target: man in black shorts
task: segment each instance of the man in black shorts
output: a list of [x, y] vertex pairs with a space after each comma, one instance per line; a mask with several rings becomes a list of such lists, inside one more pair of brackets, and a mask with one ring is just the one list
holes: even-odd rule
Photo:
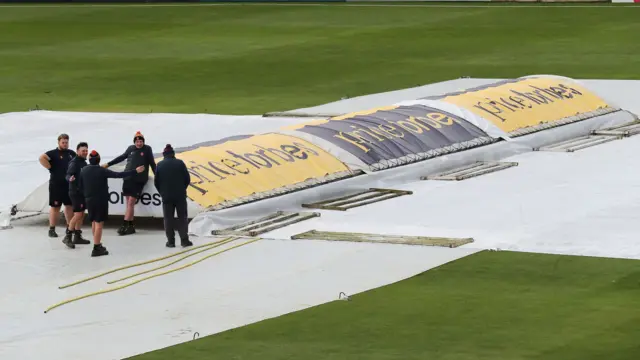
[[144, 166], [144, 171], [125, 178], [123, 182], [122, 192], [126, 199], [126, 209], [124, 219], [124, 223], [118, 231], [118, 235], [127, 235], [135, 233], [135, 228], [133, 223], [134, 215], [134, 208], [137, 201], [141, 196], [142, 191], [148, 180], [150, 167], [156, 175], [156, 165], [151, 146], [145, 144], [145, 138], [139, 130], [135, 135], [133, 140], [134, 144], [128, 147], [124, 153], [102, 166], [106, 168], [127, 160], [125, 171], [132, 170], [140, 166]]
[[94, 246], [91, 256], [93, 257], [107, 255], [109, 254], [107, 250], [101, 243], [103, 225], [108, 216], [109, 199], [108, 178], [123, 178], [144, 172], [144, 167], [140, 166], [133, 170], [118, 173], [99, 166], [100, 160], [100, 156], [94, 149], [89, 156], [89, 164], [82, 169], [79, 179], [79, 186], [85, 199], [89, 219], [92, 223], [92, 231], [94, 239]]
[[[76, 156], [75, 152], [69, 149], [69, 136], [65, 134], [58, 135], [58, 147], [43, 154], [39, 158], [40, 164], [49, 171], [50, 175], [49, 184], [49, 203], [50, 207], [49, 216], [49, 237], [58, 237], [55, 229], [60, 212], [60, 208], [64, 205], [65, 220], [68, 224], [73, 216], [73, 213], [69, 196], [69, 192], [68, 183], [65, 177], [69, 162]], [[70, 232], [68, 225], [66, 233]]]
[[69, 228], [71, 232], [66, 234], [63, 243], [68, 247], [73, 249], [78, 244], [90, 244], [90, 241], [83, 238], [81, 228], [84, 218], [86, 207], [84, 197], [79, 188], [77, 179], [79, 179], [81, 170], [87, 165], [86, 159], [88, 155], [88, 144], [85, 142], [78, 143], [76, 151], [77, 153], [76, 157], [72, 159], [68, 166], [66, 178], [69, 183], [68, 189], [73, 209], [73, 217], [69, 223]]

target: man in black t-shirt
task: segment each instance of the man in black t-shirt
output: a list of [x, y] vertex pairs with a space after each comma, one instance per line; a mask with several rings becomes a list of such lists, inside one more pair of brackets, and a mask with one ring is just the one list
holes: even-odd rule
[[149, 167], [156, 175], [156, 165], [152, 148], [145, 144], [145, 138], [139, 130], [134, 136], [133, 141], [134, 145], [129, 146], [124, 153], [114, 159], [103, 165], [104, 169], [126, 160], [125, 172], [135, 169], [140, 166], [144, 166], [144, 171], [127, 177], [123, 181], [122, 192], [126, 200], [126, 208], [123, 225], [117, 231], [119, 235], [127, 235], [135, 233], [135, 229], [133, 221], [134, 217], [134, 208], [137, 201], [141, 196], [144, 187], [148, 181]]
[[50, 207], [49, 218], [49, 237], [58, 237], [55, 229], [59, 215], [61, 206], [64, 206], [65, 219], [67, 223], [67, 233], [70, 233], [68, 225], [73, 216], [72, 204], [69, 195], [69, 186], [66, 178], [66, 174], [69, 162], [76, 156], [75, 152], [69, 149], [69, 136], [65, 134], [58, 135], [58, 147], [43, 154], [39, 157], [39, 161], [42, 166], [49, 171], [50, 175], [49, 184], [49, 203]]
[[69, 184], [69, 197], [72, 204], [74, 215], [69, 223], [69, 227], [72, 233], [68, 233], [63, 240], [64, 244], [73, 249], [78, 244], [90, 244], [90, 241], [83, 238], [81, 228], [85, 214], [86, 206], [84, 197], [79, 187], [79, 179], [81, 171], [87, 164], [86, 160], [88, 155], [88, 144], [85, 142], [79, 142], [76, 149], [77, 156], [70, 161], [66, 175], [66, 179]]

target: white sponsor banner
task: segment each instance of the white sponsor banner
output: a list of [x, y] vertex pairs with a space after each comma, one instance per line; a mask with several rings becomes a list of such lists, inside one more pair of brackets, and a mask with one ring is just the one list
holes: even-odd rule
[[[153, 184], [153, 177], [150, 180], [145, 186], [141, 195], [136, 204], [134, 211], [136, 217], [152, 217], [163, 218], [162, 199], [160, 195]], [[27, 213], [38, 212], [47, 212], [49, 207], [48, 181], [41, 185], [34, 191], [23, 201], [16, 205], [16, 210]], [[122, 179], [109, 179], [109, 215], [115, 215], [124, 216], [126, 208], [126, 200], [122, 193]], [[190, 218], [195, 217], [203, 209], [198, 205], [187, 198], [188, 210], [188, 214]]]

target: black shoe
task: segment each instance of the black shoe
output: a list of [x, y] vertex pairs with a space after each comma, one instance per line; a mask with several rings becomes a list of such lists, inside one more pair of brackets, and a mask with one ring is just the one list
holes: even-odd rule
[[193, 246], [193, 243], [187, 239], [188, 240], [181, 240], [181, 245], [182, 247], [186, 247]]
[[175, 248], [175, 240], [169, 240], [168, 242], [167, 240], [166, 247], [171, 248]]
[[73, 235], [73, 243], [76, 244], [83, 245], [87, 245], [91, 243], [90, 241], [83, 238], [82, 235], [82, 231], [80, 230], [76, 230]]
[[133, 234], [136, 232], [132, 221], [125, 221], [125, 222], [122, 226], [118, 231], [118, 233], [121, 237], [122, 236]]
[[50, 228], [48, 234], [49, 237], [52, 238], [57, 238], [58, 236], [58, 235], [55, 230], [55, 228]]
[[121, 235], [126, 235], [135, 234], [136, 232], [134, 225], [131, 222], [125, 229], [123, 234]]
[[104, 256], [109, 254], [109, 253], [105, 247], [101, 244], [97, 244], [99, 245], [94, 245], [91, 256], [93, 257]]
[[75, 249], [75, 246], [72, 240], [72, 234], [68, 229], [62, 241], [66, 246], [72, 249]]

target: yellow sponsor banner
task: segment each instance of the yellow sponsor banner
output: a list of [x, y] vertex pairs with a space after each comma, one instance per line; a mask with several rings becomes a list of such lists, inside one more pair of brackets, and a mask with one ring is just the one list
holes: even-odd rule
[[497, 125], [502, 130], [508, 132], [544, 123], [556, 121], [564, 118], [594, 111], [600, 108], [610, 107], [605, 101], [587, 89], [573, 82], [552, 78], [530, 78], [494, 85], [446, 97], [439, 99], [467, 109]]
[[234, 141], [230, 141], [211, 146], [205, 146], [176, 154], [176, 157], [183, 160], [187, 166], [191, 175], [191, 185], [188, 189], [188, 197], [203, 207], [213, 206], [222, 202], [298, 183], [310, 179], [349, 170], [346, 165], [322, 149], [304, 140], [291, 136], [279, 134], [265, 134]]

